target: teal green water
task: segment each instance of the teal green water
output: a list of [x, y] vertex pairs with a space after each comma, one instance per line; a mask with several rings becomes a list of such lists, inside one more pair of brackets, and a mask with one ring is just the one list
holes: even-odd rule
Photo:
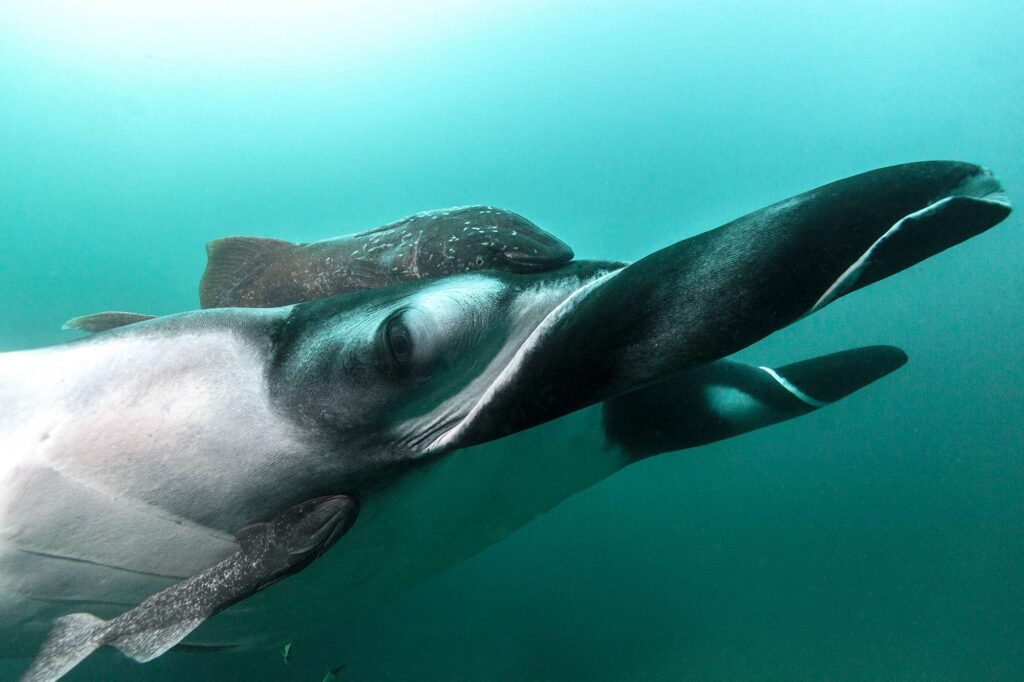
[[[453, 1], [428, 12], [414, 3], [217, 11], [185, 6], [151, 15], [107, 2], [59, 13], [9, 6], [0, 37], [0, 351], [61, 342], [64, 319], [105, 308], [167, 313], [193, 308], [207, 240], [235, 232], [306, 241], [364, 229], [422, 209], [487, 202], [520, 212], [574, 245], [578, 256], [631, 259], [784, 197], [860, 171], [899, 162], [937, 158], [973, 161], [993, 168], [1019, 205], [1024, 199], [1024, 5], [1018, 2], [842, 2], [831, 3], [605, 3], [516, 4], [483, 8]], [[1024, 680], [1024, 369], [1024, 253], [1019, 212], [993, 231], [842, 301], [742, 353], [751, 363], [777, 364], [859, 345], [890, 342], [908, 350], [907, 367], [830, 409], [717, 445], [645, 461], [571, 500], [491, 549], [436, 578], [373, 617], [295, 644], [290, 665], [275, 654], [170, 656], [145, 666], [99, 654], [68, 679], [320, 680], [329, 668], [346, 663], [339, 680]]]

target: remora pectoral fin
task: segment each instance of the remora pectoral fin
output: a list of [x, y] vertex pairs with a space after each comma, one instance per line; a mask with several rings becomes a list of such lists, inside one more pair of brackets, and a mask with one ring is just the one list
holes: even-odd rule
[[87, 613], [71, 614], [58, 619], [36, 659], [22, 678], [22, 682], [50, 682], [60, 678], [97, 648], [109, 644], [139, 662], [152, 660], [175, 646], [208, 618], [278, 581], [299, 572], [327, 550], [352, 526], [358, 513], [358, 502], [346, 494], [308, 500], [292, 507], [269, 521], [251, 524], [240, 530], [237, 536], [241, 549], [213, 567], [149, 597], [138, 606], [110, 621], [105, 621]]
[[901, 349], [891, 346], [870, 346], [830, 354], [772, 369], [723, 360], [713, 362], [675, 377], [611, 399], [604, 403], [604, 426], [609, 441], [620, 447], [630, 459], [635, 460], [662, 453], [681, 450], [736, 436], [803, 415], [839, 400], [889, 374], [905, 364], [907, 356]]
[[96, 333], [123, 326], [156, 318], [156, 316], [129, 312], [115, 311], [106, 311], [98, 313], [73, 318], [65, 322], [61, 328], [68, 330], [74, 330], [89, 333]]

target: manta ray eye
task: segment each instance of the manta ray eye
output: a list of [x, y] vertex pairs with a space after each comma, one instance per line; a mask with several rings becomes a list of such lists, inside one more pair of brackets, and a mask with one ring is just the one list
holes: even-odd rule
[[393, 362], [400, 366], [408, 364], [413, 354], [413, 342], [411, 332], [400, 315], [390, 319], [386, 325], [385, 340], [388, 352]]
[[424, 378], [430, 375], [437, 350], [437, 330], [432, 318], [427, 312], [415, 307], [406, 307], [392, 313], [381, 326], [377, 346], [387, 368], [395, 375], [411, 378]]
[[473, 261], [476, 268], [483, 268], [486, 263], [485, 257], [481, 255], [477, 255]]
[[440, 331], [434, 318], [429, 312], [414, 306], [409, 306], [398, 310], [390, 315], [380, 326], [377, 338], [378, 355], [386, 372], [397, 378], [416, 379], [424, 379], [431, 375], [439, 353], [444, 347], [439, 342]]

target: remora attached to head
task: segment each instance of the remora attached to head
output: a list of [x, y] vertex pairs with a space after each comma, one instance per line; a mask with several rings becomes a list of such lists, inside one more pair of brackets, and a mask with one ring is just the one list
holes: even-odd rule
[[[486, 206], [473, 206], [420, 213], [371, 231], [307, 244], [295, 244], [279, 240], [254, 237], [227, 237], [207, 244], [209, 259], [200, 287], [201, 307], [275, 307], [328, 297], [336, 294], [473, 271], [488, 270], [528, 273], [554, 269], [572, 260], [573, 249], [516, 213]], [[64, 323], [63, 329], [95, 333], [155, 318], [151, 315], [119, 311], [106, 311], [72, 318]]]
[[420, 213], [369, 231], [311, 243], [296, 244], [280, 240], [251, 237], [229, 237], [208, 243], [208, 263], [199, 288], [201, 307], [274, 307], [315, 299], [354, 290], [486, 269], [516, 272], [535, 272], [553, 268], [572, 260], [573, 252], [567, 245], [516, 213], [488, 206], [469, 206]]

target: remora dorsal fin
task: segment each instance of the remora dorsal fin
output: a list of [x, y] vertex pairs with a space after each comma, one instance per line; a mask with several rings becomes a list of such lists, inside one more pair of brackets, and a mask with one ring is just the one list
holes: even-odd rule
[[208, 261], [200, 285], [200, 304], [202, 308], [229, 307], [236, 304], [232, 294], [238, 287], [245, 284], [265, 269], [273, 259], [296, 246], [289, 242], [275, 239], [255, 237], [227, 237], [209, 242], [207, 248]]
[[93, 314], [73, 318], [65, 322], [61, 328], [68, 330], [73, 330], [91, 333], [96, 333], [123, 326], [155, 318], [156, 316], [129, 312], [113, 311], [107, 311]]

